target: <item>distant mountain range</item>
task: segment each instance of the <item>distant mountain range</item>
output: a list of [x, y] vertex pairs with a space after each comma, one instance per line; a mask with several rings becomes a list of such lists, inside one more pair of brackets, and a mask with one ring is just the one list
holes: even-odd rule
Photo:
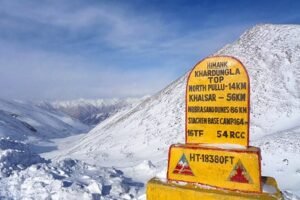
[[35, 141], [48, 141], [49, 139], [62, 138], [81, 133], [87, 133], [92, 128], [99, 123], [118, 112], [131, 108], [147, 97], [141, 98], [113, 99], [106, 99], [90, 100], [82, 99], [69, 101], [41, 102], [30, 102], [14, 100], [8, 100], [0, 99], [0, 137], [4, 138], [9, 137], [10, 139], [24, 141], [28, 143], [35, 143]]
[[66, 101], [43, 102], [39, 102], [37, 105], [41, 108], [51, 111], [57, 110], [62, 112], [76, 119], [89, 126], [94, 126], [116, 113], [124, 109], [131, 108], [140, 102], [148, 96], [140, 98], [128, 98], [120, 99], [116, 98], [108, 99], [82, 99]]
[[58, 110], [46, 110], [39, 107], [31, 103], [19, 101], [10, 100], [6, 100], [0, 99], [0, 137], [8, 137], [14, 140], [26, 141], [31, 140], [45, 140], [53, 138], [60, 138], [65, 137], [79, 133], [85, 132], [89, 130], [88, 126]]

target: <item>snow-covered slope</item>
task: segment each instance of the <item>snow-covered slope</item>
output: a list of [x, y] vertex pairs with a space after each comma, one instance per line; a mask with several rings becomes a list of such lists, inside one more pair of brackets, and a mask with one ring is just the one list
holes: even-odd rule
[[18, 101], [9, 101], [0, 99], [0, 137], [9, 137], [16, 140], [39, 139], [44, 140], [52, 138], [57, 138], [69, 136], [78, 133], [82, 132], [87, 130], [87, 126], [61, 112], [55, 111], [47, 111], [36, 106], [31, 103]]
[[51, 110], [59, 110], [70, 116], [79, 120], [83, 123], [87, 125], [95, 126], [109, 117], [123, 109], [130, 108], [145, 99], [146, 97], [141, 98], [130, 98], [120, 99], [116, 98], [110, 99], [82, 99], [66, 101], [44, 102], [38, 103], [38, 106], [44, 109]]
[[292, 128], [300, 125], [300, 61], [300, 25], [262, 25], [251, 29], [242, 35], [240, 39], [234, 43], [223, 48], [216, 54], [223, 54], [232, 55], [240, 59], [247, 68], [250, 77], [251, 85], [251, 135], [253, 140], [265, 135], [271, 134], [275, 132]]
[[112, 117], [101, 123], [88, 134], [71, 150], [67, 154], [71, 154], [74, 156], [96, 162], [105, 160], [110, 161], [101, 164], [109, 166], [123, 163], [127, 166], [129, 162], [139, 161], [148, 157], [156, 158], [155, 153], [161, 155], [165, 154], [170, 144], [175, 142], [184, 141], [183, 122], [184, 116], [183, 107], [184, 109], [183, 101], [184, 93], [185, 77], [181, 78], [159, 93], [146, 100], [134, 108], [120, 113]]
[[122, 171], [112, 168], [105, 168], [89, 165], [81, 161], [69, 159], [63, 160], [57, 163], [46, 160], [31, 151], [31, 146], [21, 142], [8, 139], [0, 139], [0, 199], [76, 199], [101, 199], [105, 200], [114, 199], [132, 199], [137, 196], [141, 188], [145, 185], [139, 182], [134, 181], [130, 178], [125, 176]]
[[[266, 138], [271, 141], [276, 140], [271, 149], [274, 153], [282, 148], [280, 140], [285, 140], [277, 136], [278, 132], [285, 133], [289, 130], [293, 130], [300, 125], [300, 25], [259, 25], [244, 33], [239, 40], [232, 44], [227, 45], [215, 54], [233, 56], [241, 60], [249, 72], [251, 84], [251, 143], [264, 147], [265, 143], [255, 143]], [[155, 95], [148, 99], [129, 111], [120, 113], [98, 125], [71, 148], [63, 153], [62, 157], [69, 156], [82, 159], [90, 163], [96, 163], [109, 166], [113, 165], [121, 167], [132, 166], [150, 160], [158, 169], [166, 166], [167, 152], [170, 144], [184, 141], [184, 110], [186, 74]], [[273, 175], [280, 181], [279, 185], [285, 189], [296, 189], [300, 191], [300, 187], [294, 188], [286, 187], [279, 176], [289, 178], [294, 174], [296, 182], [300, 180], [300, 176], [288, 169], [286, 170], [291, 174], [279, 172]], [[286, 137], [287, 140], [299, 140], [300, 134], [296, 133]], [[267, 158], [263, 166], [264, 174], [272, 163]], [[285, 155], [276, 153], [277, 158], [283, 160]], [[295, 153], [294, 159], [300, 160], [300, 153]], [[295, 144], [296, 149], [300, 148]]]

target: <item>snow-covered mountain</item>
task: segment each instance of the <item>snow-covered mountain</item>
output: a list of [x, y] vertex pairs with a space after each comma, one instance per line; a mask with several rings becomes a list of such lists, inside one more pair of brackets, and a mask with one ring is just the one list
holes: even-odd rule
[[[246, 32], [235, 42], [226, 46], [216, 53], [216, 55], [227, 55], [236, 57], [243, 62], [249, 73], [251, 85], [251, 117], [250, 134], [251, 144], [260, 146], [263, 151], [263, 174], [274, 176], [279, 180], [279, 186], [284, 190], [300, 191], [300, 178], [299, 173], [300, 147], [297, 143], [300, 138], [300, 45], [300, 25], [258, 25]], [[89, 163], [121, 167], [138, 166], [142, 164], [144, 167], [134, 167], [127, 171], [136, 177], [142, 176], [144, 181], [154, 174], [148, 172], [154, 163], [158, 171], [166, 167], [167, 154], [170, 144], [177, 143], [184, 143], [184, 112], [185, 90], [187, 74], [183, 76], [158, 93], [147, 99], [133, 109], [118, 113], [97, 126], [82, 138], [80, 142], [76, 142], [71, 148], [63, 153], [60, 157], [72, 157], [83, 160]], [[293, 180], [293, 184], [285, 184], [288, 180]], [[291, 148], [284, 148], [290, 143]], [[149, 175], [144, 175], [146, 170]], [[288, 164], [285, 163], [288, 157]], [[148, 165], [144, 165], [145, 161]]]
[[53, 138], [60, 138], [72, 135], [83, 132], [88, 130], [87, 126], [63, 113], [58, 111], [48, 111], [40, 108], [36, 106], [31, 103], [11, 100], [11, 101], [0, 99], [0, 137], [10, 137], [11, 139], [20, 140], [22, 141], [36, 139], [41, 140], [45, 140]]
[[37, 104], [40, 107], [47, 110], [58, 110], [80, 121], [85, 124], [90, 126], [94, 126], [98, 124], [119, 111], [125, 109], [130, 108], [140, 102], [147, 97], [143, 97], [141, 98], [129, 98], [121, 99], [117, 98], [109, 99], [82, 99], [66, 101], [45, 102], [41, 102]]

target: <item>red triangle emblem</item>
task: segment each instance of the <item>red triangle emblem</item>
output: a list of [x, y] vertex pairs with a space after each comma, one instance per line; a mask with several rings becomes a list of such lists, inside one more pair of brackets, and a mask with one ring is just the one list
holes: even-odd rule
[[183, 154], [177, 164], [174, 170], [173, 171], [174, 174], [178, 174], [187, 175], [194, 176], [193, 172], [192, 171], [186, 158], [185, 154]]
[[238, 161], [231, 172], [228, 178], [228, 180], [234, 182], [245, 183], [252, 184], [253, 182], [251, 178], [246, 169], [240, 160], [238, 160]]

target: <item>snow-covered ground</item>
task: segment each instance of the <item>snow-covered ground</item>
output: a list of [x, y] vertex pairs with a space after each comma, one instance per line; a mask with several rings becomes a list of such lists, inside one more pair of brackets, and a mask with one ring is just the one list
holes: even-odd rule
[[0, 198], [3, 199], [131, 199], [137, 197], [144, 184], [140, 182], [134, 181], [130, 178], [126, 177], [122, 171], [112, 168], [106, 168], [89, 165], [78, 160], [68, 159], [53, 163], [49, 160], [46, 160], [31, 151], [28, 145], [20, 142], [2, 138], [0, 141]]
[[277, 180], [280, 188], [281, 188], [300, 197], [300, 127], [298, 126], [293, 129], [281, 131], [275, 133], [259, 139], [253, 142], [253, 145], [260, 147], [262, 152], [262, 173], [265, 175], [275, 177]]
[[[0, 197], [11, 199], [31, 198], [40, 199], [145, 199], [145, 183], [153, 176], [165, 177], [166, 173], [168, 149], [172, 143], [184, 143], [184, 112], [185, 90], [187, 73], [161, 91], [137, 105], [124, 109], [103, 121], [87, 134], [73, 134], [84, 130], [71, 125], [75, 122], [71, 117], [58, 122], [56, 118], [65, 119], [66, 115], [55, 111], [51, 114], [51, 109], [46, 110], [15, 101], [11, 107], [8, 102], [0, 101], [0, 130], [3, 137], [0, 141], [0, 162], [1, 178]], [[300, 29], [299, 25], [261, 25], [253, 28], [242, 35], [240, 39], [218, 51], [217, 55], [228, 55], [236, 57], [243, 62], [249, 73], [251, 84], [251, 118], [250, 133], [251, 145], [260, 147], [262, 151], [262, 173], [276, 178], [280, 188], [284, 193], [286, 199], [300, 199]], [[46, 145], [51, 142], [56, 149], [38, 155], [32, 151], [32, 144], [26, 144], [19, 141], [31, 138], [46, 138]], [[18, 137], [10, 139], [5, 137], [13, 135], [13, 130]], [[62, 123], [71, 120], [72, 123]]]

